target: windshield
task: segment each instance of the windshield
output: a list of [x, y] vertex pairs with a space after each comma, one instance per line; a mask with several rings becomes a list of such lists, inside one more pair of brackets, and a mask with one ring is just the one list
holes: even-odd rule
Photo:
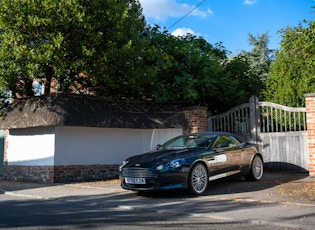
[[186, 135], [177, 137], [173, 139], [172, 139], [164, 144], [158, 149], [162, 150], [178, 149], [195, 148], [207, 148], [212, 145], [216, 138], [216, 136], [215, 135], [207, 134], [195, 134], [190, 135]]

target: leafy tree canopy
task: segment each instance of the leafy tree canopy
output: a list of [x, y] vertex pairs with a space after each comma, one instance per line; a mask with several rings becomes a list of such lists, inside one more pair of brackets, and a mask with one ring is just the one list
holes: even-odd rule
[[234, 87], [229, 90], [235, 95], [232, 100], [229, 101], [230, 104], [235, 106], [242, 103], [246, 103], [251, 96], [260, 96], [263, 89], [265, 80], [266, 80], [269, 69], [270, 63], [272, 62], [273, 54], [272, 50], [268, 49], [268, 45], [269, 39], [268, 32], [267, 32], [255, 38], [252, 34], [249, 34], [249, 44], [253, 47], [251, 51], [247, 52], [246, 51], [242, 51], [238, 54], [229, 58], [224, 61], [223, 66], [224, 70], [229, 77], [228, 82], [234, 82]]
[[276, 54], [276, 59], [272, 64], [266, 83], [266, 89], [264, 93], [267, 100], [293, 107], [305, 106], [305, 101], [304, 94], [306, 93], [315, 92], [315, 22], [310, 22], [304, 21], [304, 22], [295, 27], [288, 27], [281, 30], [282, 40], [280, 49]]
[[[94, 84], [97, 90], [108, 91], [117, 78], [125, 78], [112, 70], [111, 66], [115, 65], [119, 67], [131, 59], [135, 48], [133, 44], [139, 37], [145, 23], [138, 1], [128, 0], [87, 0], [0, 0], [0, 77], [14, 93], [24, 96], [32, 95], [32, 82], [34, 78], [44, 79], [48, 88], [52, 77], [57, 79], [60, 90], [66, 91], [70, 85], [80, 73], [87, 75], [92, 81], [85, 81], [86, 87], [90, 87]], [[107, 84], [99, 84], [105, 82]]]
[[161, 33], [157, 27], [151, 29], [145, 39], [148, 43], [147, 45], [148, 49], [145, 54], [143, 65], [152, 68], [150, 72], [150, 82], [151, 86], [146, 93], [148, 97], [153, 98], [158, 101], [184, 101], [192, 103], [202, 104], [206, 103], [207, 98], [212, 97], [217, 97], [221, 94], [218, 92], [220, 89], [219, 84], [222, 74], [222, 70], [220, 66], [221, 61], [225, 59], [227, 51], [223, 47], [218, 44], [214, 46], [208, 43], [202, 38], [198, 38], [190, 34], [180, 37], [176, 37], [165, 31]]
[[146, 69], [145, 74], [149, 72], [148, 81], [149, 87], [145, 87], [144, 94], [147, 98], [152, 98], [157, 101], [181, 101], [192, 104], [206, 105], [214, 113], [222, 112], [232, 107], [248, 101], [249, 97], [260, 92], [259, 86], [263, 85], [257, 73], [255, 73], [251, 64], [255, 62], [251, 58], [250, 53], [233, 58], [228, 58], [229, 52], [219, 43], [212, 45], [206, 42], [203, 38], [194, 36], [190, 34], [179, 37], [175, 37], [166, 31], [160, 33], [158, 27], [154, 27], [149, 29], [145, 39], [147, 49], [142, 57], [143, 65]]
[[269, 62], [267, 45], [269, 37], [265, 34], [258, 38], [250, 36], [250, 42], [254, 47], [251, 52], [245, 52], [232, 59], [228, 58], [229, 52], [219, 43], [211, 45], [202, 38], [190, 34], [180, 37], [176, 37], [156, 26], [151, 27], [146, 24], [139, 1], [133, 0], [0, 0], [0, 81], [3, 88], [11, 90], [14, 94], [22, 97], [34, 95], [32, 84], [35, 78], [45, 84], [45, 93], [49, 93], [50, 84], [53, 80], [57, 82], [58, 90], [63, 92], [72, 91], [108, 97], [121, 97], [153, 100], [159, 102], [181, 101], [193, 105], [206, 105], [214, 112], [221, 112], [248, 100], [249, 96], [257, 94], [265, 75]]

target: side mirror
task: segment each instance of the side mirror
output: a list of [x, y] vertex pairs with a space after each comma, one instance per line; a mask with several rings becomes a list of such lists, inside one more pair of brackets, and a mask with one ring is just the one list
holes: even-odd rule
[[160, 149], [162, 145], [160, 144], [158, 144], [156, 148], [156, 150], [159, 150]]

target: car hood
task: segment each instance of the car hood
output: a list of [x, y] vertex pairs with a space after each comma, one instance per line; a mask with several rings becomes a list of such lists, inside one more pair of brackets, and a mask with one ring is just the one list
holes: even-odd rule
[[159, 150], [146, 153], [139, 155], [134, 156], [128, 159], [127, 162], [128, 160], [127, 166], [131, 167], [135, 166], [139, 167], [149, 167], [158, 164], [166, 163], [173, 160], [181, 158], [187, 158], [187, 157], [195, 155], [205, 150], [195, 149], [181, 149], [179, 150]]

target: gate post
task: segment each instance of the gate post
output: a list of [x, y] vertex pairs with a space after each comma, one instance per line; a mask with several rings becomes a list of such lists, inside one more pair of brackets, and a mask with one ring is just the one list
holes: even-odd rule
[[309, 164], [309, 175], [311, 176], [315, 176], [315, 93], [311, 93], [309, 94], [305, 94], [306, 106], [306, 117], [307, 129], [307, 133], [308, 137], [307, 138], [308, 142], [307, 144], [308, 148]]
[[259, 101], [258, 97], [254, 96], [252, 96], [249, 100], [250, 125], [250, 140], [256, 143], [258, 142], [258, 136], [260, 132], [260, 114]]
[[207, 112], [208, 108], [207, 107], [199, 106], [190, 106], [192, 107], [187, 107], [183, 108], [183, 112], [185, 116], [187, 122], [187, 126], [188, 126], [184, 131], [184, 133], [204, 132], [208, 130], [207, 119]]

